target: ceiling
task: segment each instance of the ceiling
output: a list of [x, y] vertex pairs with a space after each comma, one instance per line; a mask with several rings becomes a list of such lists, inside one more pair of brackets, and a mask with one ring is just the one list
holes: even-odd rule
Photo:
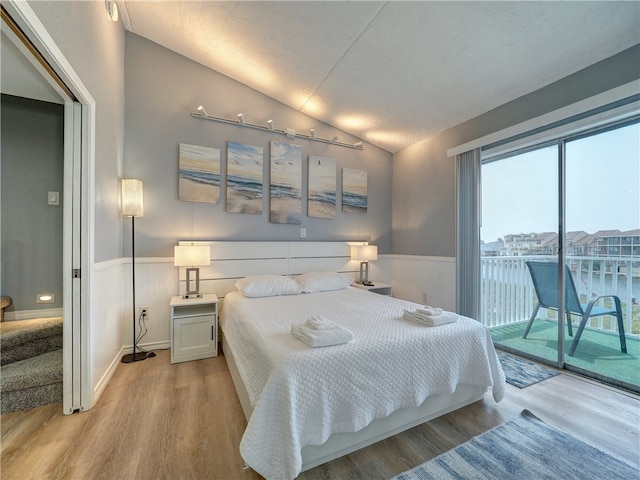
[[[640, 2], [554, 2], [368, 2], [364, 1], [240, 2], [118, 0], [124, 28], [249, 86], [285, 104], [393, 153], [439, 132], [470, 119], [640, 43]], [[224, 112], [208, 113], [223, 116]]]

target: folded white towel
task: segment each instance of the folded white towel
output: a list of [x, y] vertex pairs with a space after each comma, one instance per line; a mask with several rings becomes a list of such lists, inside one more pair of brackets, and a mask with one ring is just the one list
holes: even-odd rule
[[324, 317], [320, 315], [316, 315], [306, 320], [305, 323], [306, 326], [312, 329], [319, 330], [330, 330], [336, 328], [336, 324]]
[[304, 323], [292, 324], [291, 331], [292, 335], [302, 342], [311, 347], [322, 347], [342, 344], [347, 343], [353, 339], [353, 335], [352, 332], [345, 328], [338, 325], [331, 329], [325, 330], [321, 330], [310, 328]]
[[405, 309], [404, 311], [403, 318], [414, 323], [426, 326], [437, 326], [455, 322], [458, 316], [456, 313], [450, 312], [444, 312], [438, 315], [432, 316], [423, 314], [418, 311], [413, 312]]
[[419, 308], [415, 310], [419, 313], [421, 313], [430, 316], [438, 316], [443, 314], [444, 312], [442, 308], [427, 306], [422, 307], [424, 308]]

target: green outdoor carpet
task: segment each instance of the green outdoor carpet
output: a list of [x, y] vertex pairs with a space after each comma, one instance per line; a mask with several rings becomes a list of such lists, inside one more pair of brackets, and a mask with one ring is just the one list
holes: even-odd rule
[[[591, 372], [595, 378], [636, 391], [640, 391], [640, 339], [630, 336], [626, 336], [627, 354], [620, 352], [619, 338], [617, 335], [585, 329], [573, 357], [565, 356], [565, 363], [586, 372]], [[536, 357], [547, 360], [555, 364], [557, 360], [557, 322], [537, 319], [534, 323], [526, 339], [521, 338], [527, 322], [492, 328], [491, 335], [497, 348], [501, 348], [507, 351]], [[565, 352], [567, 352], [573, 339], [568, 334], [565, 327]]]
[[523, 410], [519, 417], [484, 433], [433, 459], [393, 478], [392, 480], [458, 480], [462, 479], [495, 480], [511, 479], [526, 480], [555, 479], [572, 480], [598, 479], [617, 480], [626, 480], [637, 479], [637, 469], [599, 450], [544, 422], [527, 410]]

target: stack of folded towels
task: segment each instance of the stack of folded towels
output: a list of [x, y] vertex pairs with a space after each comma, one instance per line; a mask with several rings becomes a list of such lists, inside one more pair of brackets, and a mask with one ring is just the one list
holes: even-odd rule
[[424, 306], [426, 307], [416, 309], [415, 311], [404, 310], [403, 318], [414, 323], [427, 326], [437, 326], [449, 323], [453, 323], [457, 320], [458, 314], [451, 312], [446, 312], [439, 308]]
[[353, 339], [353, 334], [347, 329], [336, 324], [322, 316], [318, 315], [307, 319], [304, 323], [292, 324], [291, 329], [291, 333], [299, 340], [311, 347], [323, 347], [347, 343]]

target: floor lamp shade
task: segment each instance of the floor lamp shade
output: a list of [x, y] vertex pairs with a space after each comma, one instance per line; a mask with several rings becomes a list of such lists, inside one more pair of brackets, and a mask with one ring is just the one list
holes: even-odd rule
[[360, 261], [360, 276], [358, 283], [365, 285], [372, 285], [368, 278], [369, 268], [369, 261], [377, 260], [378, 256], [377, 251], [377, 246], [373, 245], [352, 245], [351, 256], [352, 260]]
[[121, 204], [122, 215], [126, 217], [131, 217], [131, 240], [132, 262], [132, 315], [133, 347], [132, 353], [125, 355], [122, 359], [122, 363], [131, 363], [146, 359], [148, 355], [146, 351], [139, 351], [137, 344], [139, 339], [136, 333], [136, 307], [135, 298], [136, 294], [135, 283], [135, 217], [143, 217], [143, 185], [142, 181], [135, 179], [122, 179], [121, 190], [121, 194], [122, 206]]
[[[199, 291], [199, 268], [193, 267], [210, 265], [210, 247], [202, 245], [182, 245], [174, 247], [174, 265], [180, 267], [186, 267], [186, 293], [183, 298], [198, 298], [202, 296]], [[195, 275], [195, 279], [191, 278]]]
[[141, 180], [135, 179], [122, 179], [122, 216], [141, 217], [143, 216], [143, 184]]

